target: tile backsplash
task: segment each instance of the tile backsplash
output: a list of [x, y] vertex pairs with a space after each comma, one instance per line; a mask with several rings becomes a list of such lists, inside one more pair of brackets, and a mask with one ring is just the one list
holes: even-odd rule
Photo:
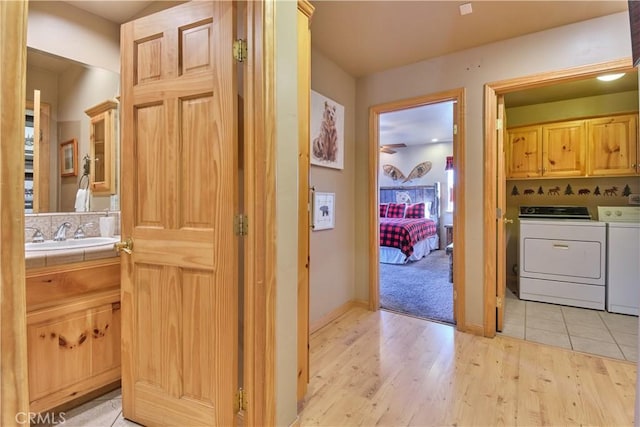
[[[100, 237], [99, 218], [105, 216], [105, 212], [84, 212], [80, 213], [70, 212], [67, 213], [53, 213], [25, 214], [25, 242], [30, 242], [35, 231], [34, 228], [38, 229], [44, 234], [45, 240], [52, 240], [54, 234], [60, 225], [65, 222], [69, 222], [72, 226], [66, 232], [66, 239], [72, 239], [75, 232], [79, 226], [82, 226], [86, 237]], [[115, 235], [120, 235], [120, 212], [109, 212], [109, 216], [116, 217]]]

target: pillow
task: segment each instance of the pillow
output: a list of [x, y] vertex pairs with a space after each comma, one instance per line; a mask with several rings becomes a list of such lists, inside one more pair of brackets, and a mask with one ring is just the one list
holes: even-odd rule
[[417, 203], [408, 205], [406, 208], [405, 214], [405, 218], [425, 218], [425, 204], [426, 203], [422, 202], [421, 203]]
[[386, 217], [387, 213], [388, 205], [387, 203], [383, 203], [379, 205], [379, 215], [381, 218]]
[[399, 203], [390, 203], [389, 202], [386, 216], [389, 218], [402, 218], [404, 217], [406, 204], [402, 203], [398, 204]]

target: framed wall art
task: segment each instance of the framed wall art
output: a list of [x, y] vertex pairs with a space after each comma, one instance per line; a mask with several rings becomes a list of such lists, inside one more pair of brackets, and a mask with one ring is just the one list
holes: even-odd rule
[[314, 231], [329, 229], [333, 229], [335, 226], [335, 193], [319, 192], [314, 192], [313, 205], [313, 223], [312, 227]]
[[338, 169], [343, 169], [344, 161], [344, 107], [336, 102], [312, 90], [311, 92], [310, 127], [310, 164], [315, 165]]
[[73, 176], [77, 176], [77, 141], [74, 137], [74, 139], [64, 142], [60, 144], [60, 175], [63, 177]]

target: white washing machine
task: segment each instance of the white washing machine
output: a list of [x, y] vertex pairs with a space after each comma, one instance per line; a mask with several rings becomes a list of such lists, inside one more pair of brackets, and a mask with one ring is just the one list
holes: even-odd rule
[[607, 223], [607, 303], [606, 307], [609, 312], [634, 315], [639, 315], [640, 299], [640, 206], [598, 206], [598, 220]]

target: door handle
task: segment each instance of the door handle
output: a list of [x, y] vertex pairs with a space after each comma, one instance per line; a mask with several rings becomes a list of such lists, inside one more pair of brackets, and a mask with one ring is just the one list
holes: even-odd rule
[[121, 251], [128, 254], [132, 254], [133, 248], [133, 241], [130, 237], [123, 241], [114, 243], [114, 248], [119, 254]]

